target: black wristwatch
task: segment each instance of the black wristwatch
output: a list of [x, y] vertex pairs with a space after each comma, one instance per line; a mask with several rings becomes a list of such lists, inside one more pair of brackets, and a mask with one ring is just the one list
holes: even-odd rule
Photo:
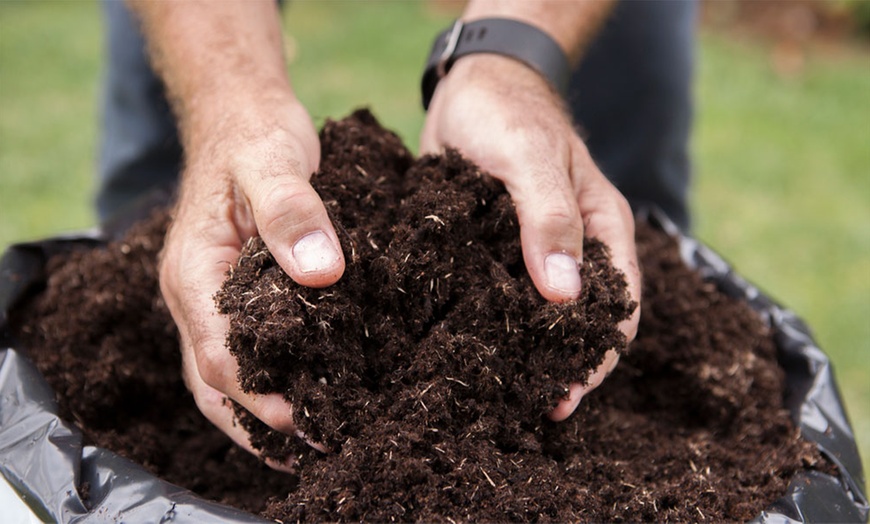
[[570, 73], [568, 59], [559, 45], [545, 32], [533, 26], [516, 20], [500, 18], [489, 18], [466, 23], [457, 20], [452, 27], [440, 33], [433, 44], [422, 79], [422, 99], [424, 109], [428, 109], [430, 101], [440, 79], [444, 77], [458, 58], [473, 53], [494, 53], [513, 58], [536, 70], [550, 82], [563, 97], [566, 96]]

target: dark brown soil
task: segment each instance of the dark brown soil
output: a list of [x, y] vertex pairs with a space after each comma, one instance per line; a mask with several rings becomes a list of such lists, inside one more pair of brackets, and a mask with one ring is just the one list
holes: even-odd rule
[[254, 443], [272, 457], [295, 452], [300, 458], [298, 476], [272, 473], [232, 445], [199, 415], [180, 378], [176, 333], [156, 287], [156, 257], [167, 222], [165, 213], [137, 226], [123, 241], [51, 261], [47, 290], [21, 310], [19, 335], [58, 395], [64, 413], [82, 426], [88, 439], [138, 461], [163, 478], [212, 498], [283, 520], [423, 520], [524, 521], [745, 520], [753, 517], [784, 492], [792, 473], [821, 460], [813, 446], [801, 440], [782, 405], [783, 378], [768, 329], [745, 304], [729, 299], [682, 264], [675, 241], [649, 226], [639, 223], [638, 242], [644, 278], [642, 319], [638, 337], [611, 377], [565, 423], [550, 423], [544, 415], [572, 380], [582, 380], [610, 346], [621, 350], [624, 341], [613, 326], [630, 311], [620, 275], [609, 267], [604, 246], [587, 240], [581, 301], [568, 305], [546, 304], [535, 292], [522, 264], [513, 209], [501, 187], [454, 154], [415, 161], [395, 136], [381, 129], [367, 112], [324, 127], [322, 169], [313, 181], [337, 223], [349, 267], [340, 284], [324, 290], [301, 289], [284, 276], [258, 240], [252, 240], [219, 297], [220, 307], [234, 319], [228, 343], [242, 365], [241, 382], [250, 391], [282, 391], [303, 415], [298, 422], [308, 435], [334, 450], [326, 456], [270, 432], [239, 410], [241, 422], [255, 431]]
[[231, 442], [199, 413], [181, 378], [177, 331], [159, 292], [156, 261], [169, 220], [167, 212], [158, 212], [150, 219], [134, 226], [123, 240], [109, 244], [106, 248], [74, 252], [51, 259], [47, 267], [47, 289], [13, 316], [12, 323], [20, 325], [19, 338], [57, 395], [62, 417], [74, 421], [84, 432], [86, 443], [108, 448], [142, 465], [165, 480], [188, 488], [207, 497], [259, 513], [265, 506], [265, 494], [291, 490], [295, 479], [274, 472]]

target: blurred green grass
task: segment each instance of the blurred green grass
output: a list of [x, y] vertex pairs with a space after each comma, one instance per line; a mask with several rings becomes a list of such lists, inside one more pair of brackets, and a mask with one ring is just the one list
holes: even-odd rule
[[[866, 471], [870, 453], [870, 132], [870, 52], [866, 48], [809, 54], [803, 71], [795, 77], [780, 77], [771, 65], [769, 50], [764, 43], [735, 41], [727, 35], [702, 33], [698, 64], [696, 132], [694, 138], [696, 235], [729, 259], [741, 274], [805, 318], [832, 359], [859, 441]], [[102, 50], [100, 6], [93, 0], [23, 2], [7, 0], [0, 2], [0, 247], [21, 240], [45, 237], [94, 225], [92, 202]], [[386, 126], [395, 130], [415, 149], [423, 119], [418, 92], [419, 72], [434, 33], [448, 24], [451, 15], [415, 2], [348, 3], [296, 1], [284, 12], [288, 30], [294, 37], [287, 45], [291, 76], [299, 95], [319, 125], [328, 117], [341, 117], [360, 105], [370, 106]]]
[[870, 244], [870, 49], [860, 48], [833, 53], [829, 50], [808, 55], [804, 72], [798, 77], [781, 77], [774, 72], [768, 48], [760, 44], [736, 43], [722, 36], [706, 35], [700, 54], [697, 91], [698, 111], [694, 149], [698, 176], [694, 207], [698, 221], [696, 235], [729, 259], [741, 274], [805, 319], [814, 331], [818, 343], [830, 356], [859, 441], [865, 472], [870, 456]]

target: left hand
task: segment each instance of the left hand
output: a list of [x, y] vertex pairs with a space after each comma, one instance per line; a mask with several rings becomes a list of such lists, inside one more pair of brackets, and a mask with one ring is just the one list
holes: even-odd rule
[[[614, 265], [625, 274], [632, 299], [640, 303], [640, 279], [634, 237], [634, 219], [628, 202], [599, 170], [573, 127], [560, 98], [537, 72], [511, 58], [480, 54], [462, 57], [440, 82], [432, 99], [421, 139], [421, 153], [438, 153], [445, 147], [453, 147], [504, 183], [516, 206], [525, 265], [538, 291], [549, 301], [564, 302], [576, 299], [580, 295], [581, 284], [579, 272], [584, 234], [598, 238], [609, 246]], [[589, 376], [586, 383], [572, 383], [569, 394], [550, 414], [551, 419], [561, 421], [573, 413], [582, 397], [602, 383], [618, 362], [618, 354], [611, 349], [599, 368]], [[640, 307], [630, 318], [619, 325], [629, 342], [636, 336]]]

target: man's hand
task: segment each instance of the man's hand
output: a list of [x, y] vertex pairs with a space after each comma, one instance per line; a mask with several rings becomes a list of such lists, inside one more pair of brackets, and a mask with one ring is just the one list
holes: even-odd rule
[[[513, 59], [494, 55], [468, 55], [457, 62], [435, 90], [421, 139], [421, 151], [436, 152], [447, 146], [454, 147], [505, 184], [515, 203], [520, 224], [524, 261], [534, 284], [544, 298], [558, 303], [578, 298], [582, 284], [579, 274], [584, 234], [598, 238], [609, 246], [615, 265], [625, 273], [631, 295], [638, 303], [640, 298], [640, 278], [635, 248], [633, 215], [627, 201], [606, 179], [594, 163], [563, 109], [562, 102], [538, 73]], [[617, 364], [618, 354], [610, 350], [602, 364], [588, 379], [586, 384], [572, 383], [569, 394], [549, 416], [554, 420], [564, 420], [574, 411], [582, 396], [598, 386]], [[631, 342], [637, 331], [639, 309], [619, 327]]]
[[[319, 165], [319, 141], [309, 115], [294, 96], [285, 71], [279, 12], [273, 0], [258, 0], [161, 2], [130, 0], [143, 23], [153, 62], [164, 82], [178, 120], [185, 153], [185, 164], [176, 216], [168, 233], [160, 265], [161, 290], [180, 332], [185, 380], [203, 414], [244, 448], [254, 453], [246, 431], [234, 421], [231, 398], [273, 429], [296, 435], [291, 406], [279, 395], [255, 395], [241, 391], [237, 377], [238, 365], [224, 344], [229, 322], [217, 312], [213, 298], [247, 238], [259, 234], [286, 273], [302, 286], [321, 287], [337, 282], [345, 268], [339, 243], [322, 202], [307, 180]], [[283, 469], [290, 465], [270, 462], [271, 466]]]
[[307, 181], [319, 163], [319, 143], [311, 121], [302, 106], [292, 103], [279, 105], [267, 114], [251, 114], [240, 120], [232, 118], [213, 128], [204, 145], [189, 152], [176, 216], [167, 237], [160, 268], [161, 291], [180, 330], [185, 380], [203, 414], [241, 446], [253, 452], [246, 432], [237, 424], [227, 398], [234, 400], [272, 428], [290, 434], [296, 433], [291, 408], [279, 394], [263, 396], [248, 394], [240, 390], [237, 377], [238, 365], [225, 346], [228, 320], [216, 312], [213, 296], [225, 278], [228, 267], [237, 260], [244, 239], [260, 234], [282, 268], [300, 285], [322, 287], [334, 283], [343, 273], [344, 263], [337, 238], [321, 201]]

